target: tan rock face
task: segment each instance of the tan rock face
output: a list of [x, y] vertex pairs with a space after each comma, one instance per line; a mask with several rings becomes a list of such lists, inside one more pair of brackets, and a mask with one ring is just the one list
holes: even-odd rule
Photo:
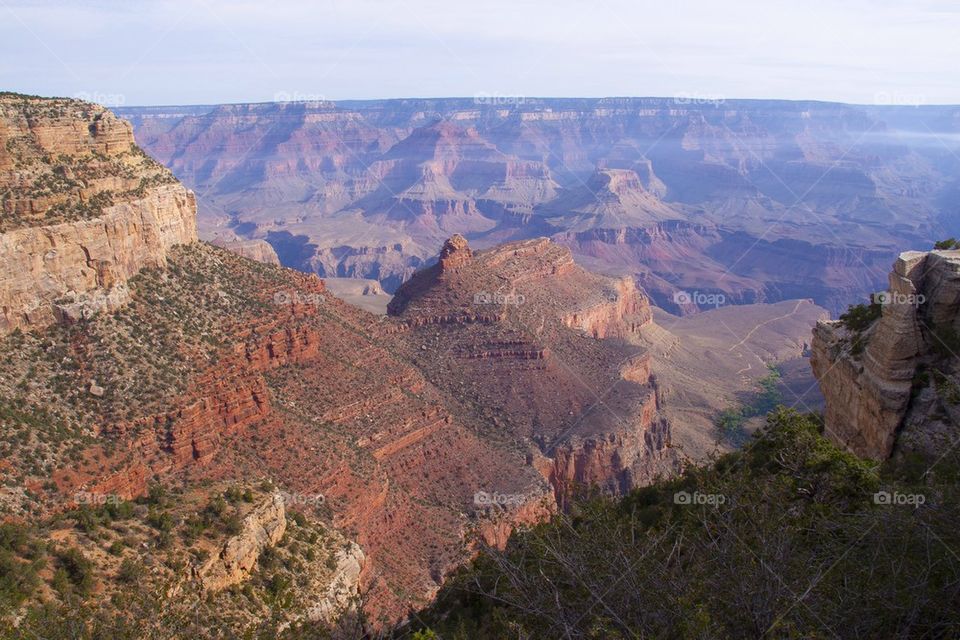
[[271, 245], [264, 240], [236, 240], [230, 241], [218, 240], [214, 240], [213, 244], [220, 246], [237, 254], [250, 259], [267, 264], [280, 266], [280, 261], [275, 251]]
[[218, 554], [197, 570], [197, 576], [204, 591], [215, 592], [243, 581], [255, 566], [263, 550], [278, 543], [286, 530], [286, 516], [283, 496], [279, 493], [275, 493], [265, 502], [257, 506], [243, 519], [241, 532], [226, 541]]
[[335, 565], [327, 589], [307, 611], [306, 617], [312, 621], [320, 621], [330, 623], [335, 621], [346, 612], [355, 608], [360, 595], [361, 575], [366, 558], [360, 546], [353, 542], [345, 541], [335, 553]]
[[45, 326], [58, 320], [70, 322], [100, 311], [113, 311], [127, 302], [126, 281], [143, 268], [164, 266], [171, 246], [197, 240], [195, 197], [166, 171], [144, 155], [134, 143], [130, 125], [99, 106], [68, 100], [48, 100], [0, 97], [0, 190], [8, 190], [3, 203], [0, 232], [0, 335], [19, 327]]
[[58, 318], [72, 318], [69, 313], [58, 312], [83, 299], [91, 304], [89, 311], [113, 311], [126, 300], [116, 290], [142, 268], [165, 266], [167, 253], [173, 245], [196, 241], [195, 201], [192, 193], [177, 185], [164, 185], [150, 190], [143, 198], [114, 205], [99, 218], [44, 227], [20, 229], [0, 235], [0, 332], [5, 333], [15, 328], [50, 324]]
[[879, 459], [889, 457], [897, 444], [898, 434], [911, 408], [912, 393], [918, 369], [935, 359], [939, 332], [945, 329], [955, 331], [960, 311], [960, 252], [906, 252], [900, 255], [890, 276], [890, 289], [885, 298], [880, 319], [862, 333], [860, 340], [867, 344], [859, 355], [853, 345], [857, 337], [838, 321], [820, 321], [814, 331], [811, 364], [826, 400], [826, 431], [829, 436], [859, 455]]
[[595, 338], [622, 337], [640, 332], [638, 331], [653, 320], [649, 302], [638, 290], [632, 278], [626, 277], [619, 280], [605, 291], [605, 299], [601, 300], [565, 315], [562, 320], [569, 327], [581, 330]]

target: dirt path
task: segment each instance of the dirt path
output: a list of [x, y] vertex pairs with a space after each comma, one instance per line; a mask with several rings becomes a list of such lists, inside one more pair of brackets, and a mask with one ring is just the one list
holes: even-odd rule
[[796, 314], [800, 307], [806, 300], [801, 299], [796, 302], [794, 309], [790, 312], [781, 316], [775, 317], [758, 324], [748, 332], [742, 340], [728, 349], [728, 351], [732, 351], [737, 348], [743, 345], [752, 335], [756, 331], [761, 327], [776, 321], [788, 318]]

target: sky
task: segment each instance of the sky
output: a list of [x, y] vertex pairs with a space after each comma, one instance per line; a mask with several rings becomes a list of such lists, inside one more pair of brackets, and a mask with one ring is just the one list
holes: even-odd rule
[[933, 0], [727, 0], [548, 0], [310, 0], [0, 0], [0, 90], [84, 98], [114, 106], [454, 96], [509, 100], [520, 97], [662, 96], [698, 100], [745, 98], [815, 99], [868, 104], [960, 104], [960, 2]]

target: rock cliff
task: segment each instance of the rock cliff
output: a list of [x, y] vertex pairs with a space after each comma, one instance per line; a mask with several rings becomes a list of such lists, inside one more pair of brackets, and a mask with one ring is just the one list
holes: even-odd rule
[[195, 196], [135, 146], [130, 125], [98, 105], [66, 100], [47, 100], [7, 95], [0, 96], [0, 191], [4, 192], [0, 233], [0, 335], [19, 327], [41, 326], [58, 320], [72, 322], [100, 311], [114, 311], [127, 301], [126, 281], [143, 268], [164, 266], [171, 247], [197, 240]]
[[342, 540], [333, 556], [333, 566], [331, 575], [324, 581], [328, 583], [325, 589], [317, 595], [312, 605], [308, 608], [305, 616], [308, 620], [333, 623], [346, 612], [356, 609], [361, 595], [361, 577], [366, 557], [358, 544]]
[[275, 251], [271, 245], [264, 240], [221, 240], [217, 239], [213, 243], [244, 257], [261, 262], [278, 266], [280, 265], [280, 261]]
[[279, 493], [275, 493], [252, 510], [243, 518], [240, 532], [230, 538], [223, 544], [218, 553], [197, 569], [197, 578], [204, 591], [218, 591], [241, 582], [250, 574], [264, 549], [278, 543], [286, 530], [286, 515], [283, 496]]
[[875, 295], [871, 306], [853, 309], [839, 321], [820, 321], [814, 331], [811, 364], [826, 399], [826, 431], [835, 440], [860, 455], [878, 459], [887, 458], [902, 445], [934, 447], [935, 423], [952, 420], [953, 406], [960, 397], [956, 392], [955, 370], [958, 360], [957, 330], [960, 326], [960, 251], [902, 252], [889, 277], [889, 291]]

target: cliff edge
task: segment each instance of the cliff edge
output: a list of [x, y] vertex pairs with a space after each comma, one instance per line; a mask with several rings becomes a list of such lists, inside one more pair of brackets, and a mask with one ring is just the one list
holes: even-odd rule
[[858, 455], [878, 459], [888, 458], [899, 449], [935, 450], [942, 438], [955, 428], [960, 391], [958, 381], [960, 310], [960, 250], [925, 252], [910, 251], [900, 254], [889, 277], [889, 290], [875, 295], [871, 305], [853, 307], [838, 320], [818, 322], [813, 335], [811, 365], [826, 399], [825, 426], [829, 436]]
[[147, 156], [134, 142], [131, 126], [101, 106], [73, 100], [37, 98], [0, 93], [0, 335], [16, 329], [48, 325], [57, 321], [72, 322], [100, 311], [115, 311], [129, 300], [127, 281], [143, 268], [165, 266], [170, 248], [197, 240], [196, 205], [193, 193], [178, 183], [171, 173]]

